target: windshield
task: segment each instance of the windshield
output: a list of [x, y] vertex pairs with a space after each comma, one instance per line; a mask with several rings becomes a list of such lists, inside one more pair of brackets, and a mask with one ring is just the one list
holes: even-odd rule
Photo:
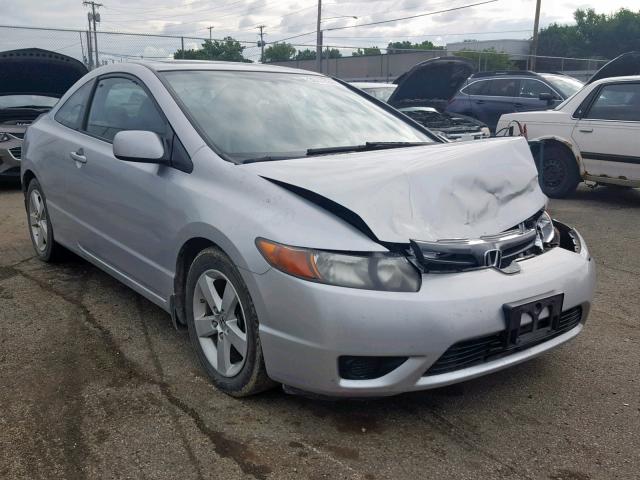
[[396, 86], [392, 86], [388, 87], [370, 87], [362, 88], [362, 90], [380, 100], [386, 102], [396, 88]]
[[545, 79], [552, 87], [558, 91], [566, 98], [570, 97], [582, 88], [584, 84], [578, 80], [574, 78], [566, 76], [552, 75], [542, 75]]
[[303, 74], [251, 72], [199, 71], [171, 71], [162, 74], [183, 104], [195, 125], [211, 144], [229, 159], [238, 162], [266, 157], [289, 158], [305, 156], [308, 150], [341, 146], [363, 145], [369, 142], [434, 142], [429, 136], [330, 78]]
[[20, 107], [36, 107], [49, 108], [54, 106], [57, 102], [59, 98], [37, 95], [10, 95], [0, 96], [0, 109]]

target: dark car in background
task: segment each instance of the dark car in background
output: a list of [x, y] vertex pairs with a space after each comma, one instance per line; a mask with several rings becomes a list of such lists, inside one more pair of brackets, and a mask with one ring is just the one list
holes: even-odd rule
[[23, 49], [0, 52], [0, 177], [12, 177], [19, 178], [22, 144], [26, 129], [40, 115], [49, 111], [63, 94], [80, 78], [87, 73], [87, 68], [76, 59], [50, 51], [34, 48]]
[[479, 121], [464, 115], [447, 113], [443, 111], [449, 99], [472, 72], [474, 67], [467, 61], [456, 57], [442, 57], [421, 62], [397, 79], [394, 84], [354, 82], [353, 85], [380, 100], [385, 101], [417, 122], [445, 138], [454, 141], [486, 138], [490, 136], [490, 132], [486, 125]]
[[471, 116], [485, 123], [494, 131], [501, 115], [509, 113], [552, 109], [578, 91], [583, 87], [583, 83], [567, 75], [548, 73], [538, 73], [527, 71], [505, 71], [503, 72], [481, 72], [471, 75], [456, 94], [451, 98], [446, 108], [447, 112], [456, 113]]

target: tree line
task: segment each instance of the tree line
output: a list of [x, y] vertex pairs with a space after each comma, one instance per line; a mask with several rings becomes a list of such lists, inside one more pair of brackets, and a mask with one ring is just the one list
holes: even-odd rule
[[[540, 31], [539, 37], [538, 54], [543, 55], [564, 57], [612, 58], [627, 51], [640, 50], [640, 13], [623, 8], [612, 14], [598, 14], [592, 9], [577, 9], [574, 13], [575, 24], [571, 25], [552, 24]], [[174, 54], [175, 59], [218, 60], [252, 62], [244, 56], [245, 47], [230, 36], [220, 40], [205, 40], [199, 49], [178, 50]], [[315, 49], [306, 48], [298, 50], [294, 45], [284, 42], [277, 42], [267, 46], [262, 61], [273, 62], [293, 60], [313, 60], [317, 57]], [[435, 45], [430, 41], [426, 40], [419, 43], [404, 41], [389, 42], [386, 48], [375, 46], [353, 49], [350, 56], [380, 55], [384, 50], [388, 54], [397, 54], [412, 50], [444, 50], [444, 47]], [[489, 49], [480, 52], [469, 49], [464, 49], [456, 54], [465, 57], [489, 70], [509, 68], [513, 65], [506, 54]], [[341, 58], [344, 54], [337, 48], [327, 48], [322, 51], [322, 58]]]

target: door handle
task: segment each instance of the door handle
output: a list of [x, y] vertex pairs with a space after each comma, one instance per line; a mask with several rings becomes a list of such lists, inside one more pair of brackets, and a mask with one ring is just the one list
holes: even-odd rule
[[70, 152], [70, 156], [74, 161], [79, 163], [86, 164], [87, 162], [86, 156], [84, 154], [83, 149], [79, 149], [75, 152]]
[[478, 104], [483, 104], [486, 102], [483, 100], [475, 100], [475, 103]]
[[591, 133], [593, 132], [593, 128], [579, 128], [579, 131], [583, 133]]

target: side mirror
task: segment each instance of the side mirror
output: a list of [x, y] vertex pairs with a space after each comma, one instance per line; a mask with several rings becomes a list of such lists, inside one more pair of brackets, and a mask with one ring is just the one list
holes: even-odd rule
[[555, 96], [551, 93], [546, 92], [544, 93], [540, 93], [538, 99], [539, 97], [539, 100], [545, 101], [549, 104], [553, 103], [554, 99], [555, 101]]
[[165, 164], [165, 151], [163, 143], [159, 135], [151, 131], [133, 130], [117, 132], [113, 140], [113, 153], [116, 158], [125, 161], [144, 163]]

